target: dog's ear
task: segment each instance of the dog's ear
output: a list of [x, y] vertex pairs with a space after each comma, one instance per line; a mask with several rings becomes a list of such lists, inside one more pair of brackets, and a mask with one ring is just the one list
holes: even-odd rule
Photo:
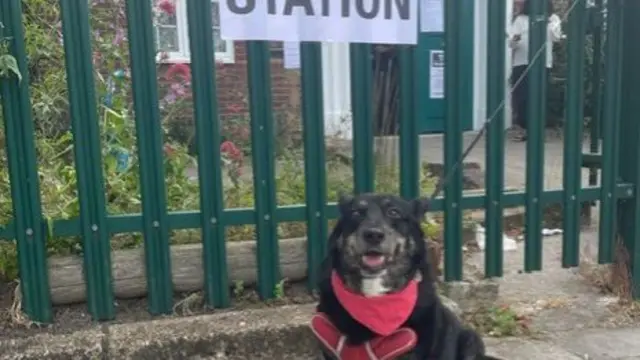
[[429, 208], [429, 199], [427, 198], [417, 198], [412, 201], [412, 208], [413, 214], [419, 221], [423, 221], [425, 215]]
[[347, 194], [343, 193], [339, 193], [338, 197], [338, 204], [337, 202], [338, 209], [341, 215], [345, 215], [350, 213], [354, 198], [352, 195]]

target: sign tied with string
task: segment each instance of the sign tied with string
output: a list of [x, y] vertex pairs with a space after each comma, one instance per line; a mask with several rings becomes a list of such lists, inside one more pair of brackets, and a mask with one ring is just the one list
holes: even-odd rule
[[418, 4], [417, 0], [220, 0], [221, 35], [223, 39], [236, 40], [244, 40], [331, 42], [371, 43], [386, 44], [417, 44]]

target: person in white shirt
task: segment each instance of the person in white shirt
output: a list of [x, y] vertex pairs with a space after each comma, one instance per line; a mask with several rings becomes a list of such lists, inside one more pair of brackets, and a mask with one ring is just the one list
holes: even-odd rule
[[[515, 87], [512, 94], [513, 106], [515, 113], [515, 124], [523, 130], [518, 136], [518, 140], [526, 140], [526, 132], [528, 120], [527, 115], [528, 81], [527, 69], [529, 62], [529, 4], [531, 0], [514, 0], [514, 17], [508, 31], [508, 37], [509, 45], [512, 50], [512, 64], [511, 85]], [[560, 17], [553, 10], [553, 5], [551, 0], [549, 0], [547, 9], [549, 16], [548, 21], [546, 47], [546, 57], [547, 79], [550, 70], [553, 65], [553, 43], [565, 38], [562, 29]], [[537, 48], [533, 51], [537, 52]]]

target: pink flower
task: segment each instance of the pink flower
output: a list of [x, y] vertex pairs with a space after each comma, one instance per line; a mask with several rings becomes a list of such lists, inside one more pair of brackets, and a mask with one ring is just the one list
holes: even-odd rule
[[238, 149], [236, 145], [230, 141], [227, 140], [222, 143], [220, 147], [220, 151], [234, 161], [241, 162], [243, 157], [242, 152], [240, 149]]
[[175, 149], [169, 144], [165, 144], [164, 147], [164, 151], [165, 155], [170, 156], [175, 152]]
[[176, 7], [174, 2], [170, 0], [160, 0], [157, 5], [159, 9], [166, 13], [166, 14], [171, 15], [175, 14], [176, 10]]
[[167, 81], [175, 77], [181, 77], [183, 81], [191, 81], [191, 71], [189, 65], [182, 63], [177, 63], [170, 66], [164, 76]]
[[231, 114], [236, 114], [242, 112], [243, 108], [239, 105], [234, 103], [227, 105], [227, 112]]

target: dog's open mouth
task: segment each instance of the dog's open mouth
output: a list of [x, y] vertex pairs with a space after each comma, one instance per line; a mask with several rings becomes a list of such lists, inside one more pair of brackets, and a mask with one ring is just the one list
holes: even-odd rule
[[361, 261], [363, 265], [369, 270], [380, 270], [386, 265], [387, 256], [381, 252], [376, 250], [371, 250], [362, 255]]

